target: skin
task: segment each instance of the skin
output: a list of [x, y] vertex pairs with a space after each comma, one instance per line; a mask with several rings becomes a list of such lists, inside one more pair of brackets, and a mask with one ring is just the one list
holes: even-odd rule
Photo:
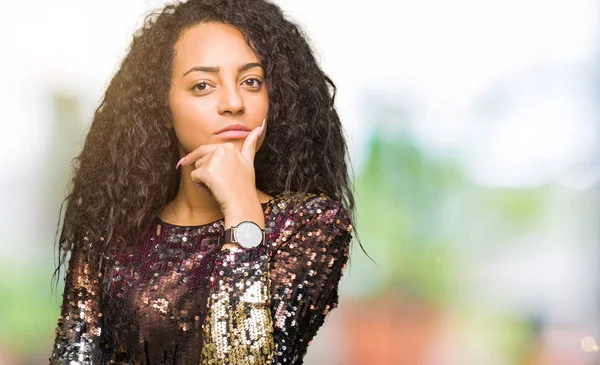
[[[163, 221], [179, 225], [201, 225], [224, 217], [225, 228], [237, 225], [241, 221], [250, 220], [265, 228], [264, 213], [260, 204], [273, 198], [255, 187], [254, 157], [263, 142], [267, 123], [261, 128], [266, 117], [269, 103], [264, 72], [259, 60], [237, 29], [225, 24], [211, 22], [197, 25], [183, 32], [175, 46], [169, 101], [172, 117], [172, 125], [178, 138], [181, 170], [180, 185], [176, 198], [166, 205], [160, 216]], [[240, 123], [252, 131], [244, 138], [235, 138], [221, 136], [216, 133], [231, 123]], [[218, 67], [218, 70], [197, 70], [196, 67]], [[237, 244], [225, 244], [221, 249], [234, 248]]]

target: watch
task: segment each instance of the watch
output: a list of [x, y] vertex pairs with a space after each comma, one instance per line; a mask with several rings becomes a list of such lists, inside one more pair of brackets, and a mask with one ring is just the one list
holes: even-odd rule
[[237, 243], [243, 248], [247, 249], [257, 247], [265, 241], [265, 230], [261, 229], [256, 223], [247, 220], [239, 223], [237, 226], [233, 226], [225, 230], [222, 236], [219, 236], [219, 247], [226, 243]]

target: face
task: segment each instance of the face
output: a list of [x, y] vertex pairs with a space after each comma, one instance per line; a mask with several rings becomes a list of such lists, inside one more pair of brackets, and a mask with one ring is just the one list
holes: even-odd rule
[[[240, 124], [251, 130], [260, 126], [268, 111], [268, 99], [264, 71], [258, 58], [246, 43], [241, 33], [234, 27], [219, 23], [202, 23], [186, 30], [175, 44], [175, 52], [169, 99], [173, 125], [179, 141], [179, 149], [182, 156], [205, 144], [232, 142], [240, 151], [247, 134], [238, 132], [218, 133], [230, 124]], [[257, 150], [261, 146], [265, 135], [257, 141]]]

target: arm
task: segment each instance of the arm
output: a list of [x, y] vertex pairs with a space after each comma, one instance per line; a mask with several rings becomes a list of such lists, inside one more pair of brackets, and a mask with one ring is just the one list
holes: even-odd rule
[[[203, 327], [203, 341], [200, 364], [264, 364], [271, 363], [273, 356], [273, 328], [269, 305], [268, 271], [269, 265], [269, 249], [265, 244], [249, 250], [240, 249], [237, 244], [227, 243], [216, 253], [215, 264], [211, 277], [211, 288], [207, 305], [208, 310]], [[236, 199], [236, 210], [225, 212], [225, 227], [231, 227], [244, 220], [252, 220], [264, 229], [264, 213], [258, 199], [248, 194], [249, 200]]]
[[313, 196], [292, 212], [286, 223], [287, 227], [283, 232], [277, 243], [278, 247], [277, 259], [273, 260], [271, 272], [274, 327], [274, 337], [278, 339], [275, 345], [275, 352], [279, 358], [286, 359], [290, 364], [300, 363], [307, 350], [308, 345], [324, 322], [329, 312], [338, 305], [338, 284], [348, 259], [351, 224], [350, 212], [342, 208], [338, 202], [325, 196]]
[[71, 364], [72, 361], [82, 365], [90, 365], [97, 364], [100, 358], [100, 350], [99, 343], [101, 332], [101, 318], [99, 298], [100, 290], [97, 278], [92, 277], [87, 259], [86, 248], [75, 245], [71, 254], [68, 269], [66, 273], [61, 314], [58, 321], [54, 346], [50, 359], [50, 365]]
[[[293, 364], [304, 356], [307, 346], [331, 309], [337, 306], [338, 296], [338, 284], [347, 260], [351, 226], [348, 212], [340, 208], [338, 203], [328, 198], [314, 198], [291, 213], [287, 220], [288, 224], [277, 238], [275, 260], [270, 258], [269, 248], [262, 246], [249, 250], [227, 249], [218, 253], [212, 281], [213, 288], [209, 297], [207, 316], [204, 325], [201, 364], [265, 364], [276, 363], [278, 358], [287, 359]], [[268, 289], [271, 282], [273, 293]]]
[[272, 320], [268, 304], [269, 300], [268, 282], [268, 248], [260, 246], [253, 249], [245, 250], [235, 248], [227, 249], [218, 252], [212, 277], [212, 288], [208, 301], [208, 311], [203, 330], [203, 344], [200, 364], [264, 364], [271, 363], [273, 356]]

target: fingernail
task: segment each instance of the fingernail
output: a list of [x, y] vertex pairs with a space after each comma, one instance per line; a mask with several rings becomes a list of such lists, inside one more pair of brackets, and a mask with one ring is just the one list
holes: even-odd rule
[[261, 127], [261, 131], [259, 136], [262, 136], [264, 134], [266, 127], [265, 129], [266, 125], [266, 118], [264, 118]]
[[178, 161], [178, 162], [176, 166], [176, 170], [180, 165], [184, 160], [186, 158], [184, 157], [182, 158]]

